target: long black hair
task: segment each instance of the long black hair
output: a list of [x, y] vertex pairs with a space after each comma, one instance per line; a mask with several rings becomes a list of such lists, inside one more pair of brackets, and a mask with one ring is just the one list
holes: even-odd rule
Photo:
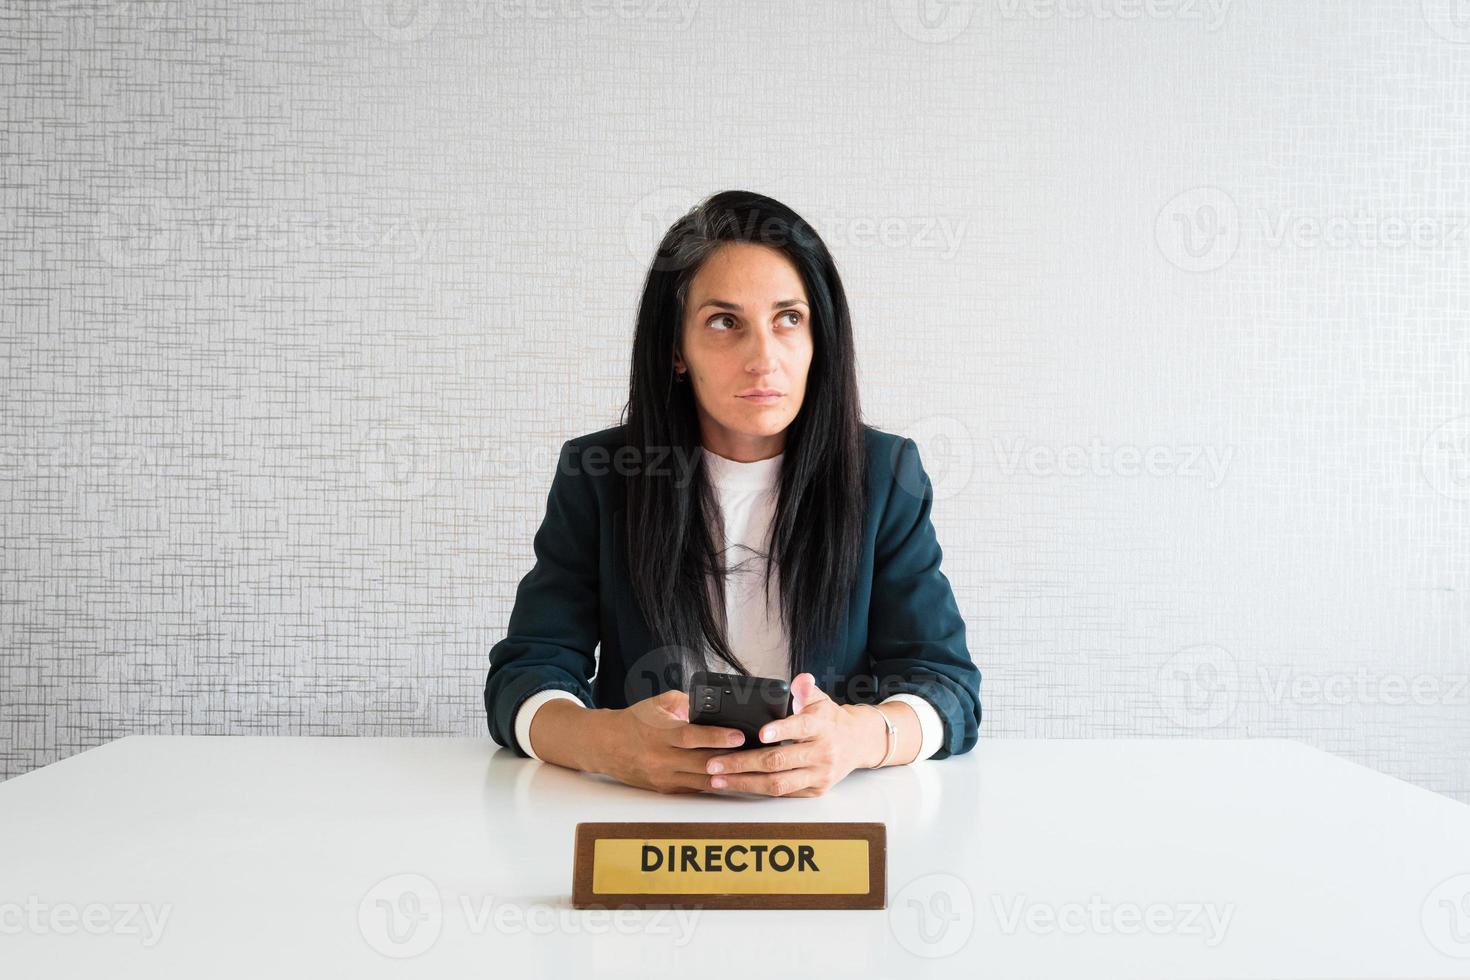
[[796, 266], [806, 290], [814, 345], [802, 406], [786, 431], [766, 578], [768, 595], [771, 567], [779, 569], [780, 607], [790, 648], [792, 675], [812, 668], [813, 649], [836, 635], [846, 616], [849, 591], [857, 575], [866, 502], [864, 494], [865, 448], [849, 308], [835, 263], [817, 232], [788, 206], [755, 192], [730, 190], [713, 195], [673, 222], [657, 249], [644, 284], [633, 345], [629, 400], [624, 410], [626, 442], [646, 461], [672, 452], [694, 463], [685, 467], [640, 467], [625, 476], [629, 573], [637, 601], [657, 641], [694, 665], [704, 665], [706, 649], [736, 673], [750, 673], [729, 647], [726, 636], [724, 541], [719, 506], [698, 448], [702, 446], [693, 383], [674, 383], [674, 354], [679, 347], [690, 283], [709, 256], [729, 242], [746, 242], [778, 249]]

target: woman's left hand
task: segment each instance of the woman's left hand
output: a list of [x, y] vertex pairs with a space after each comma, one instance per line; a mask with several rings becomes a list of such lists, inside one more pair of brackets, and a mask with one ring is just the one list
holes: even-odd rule
[[857, 706], [836, 704], [817, 686], [813, 674], [803, 672], [792, 679], [793, 715], [764, 725], [760, 731], [761, 742], [774, 743], [786, 739], [795, 739], [791, 744], [749, 749], [712, 757], [707, 765], [712, 787], [762, 795], [804, 797], [820, 795], [855, 769], [874, 765], [882, 757], [886, 743], [886, 727], [873, 713]]

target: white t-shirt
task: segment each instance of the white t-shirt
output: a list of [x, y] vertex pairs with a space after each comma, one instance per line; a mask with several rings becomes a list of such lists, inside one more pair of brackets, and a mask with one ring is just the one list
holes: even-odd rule
[[768, 598], [764, 580], [769, 556], [770, 536], [779, 489], [780, 468], [785, 454], [749, 463], [729, 460], [700, 447], [709, 478], [716, 490], [726, 531], [725, 566], [729, 571], [725, 591], [729, 648], [753, 675], [792, 680], [788, 639], [779, 613], [779, 568], [773, 568]]
[[[784, 454], [752, 462], [738, 462], [700, 448], [701, 455], [718, 498], [726, 531], [725, 566], [734, 570], [725, 583], [729, 647], [754, 676], [778, 677], [789, 682], [792, 678], [788, 640], [780, 614], [778, 569], [773, 569], [768, 599], [764, 591], [764, 576]], [[941, 719], [932, 704], [918, 695], [899, 693], [884, 699], [883, 703], [901, 701], [910, 705], [919, 717], [922, 733], [921, 746], [915, 762], [930, 758], [939, 747], [943, 731]], [[532, 717], [541, 705], [559, 697], [581, 701], [567, 690], [546, 690], [528, 697], [516, 714], [515, 740], [535, 759], [529, 736]]]

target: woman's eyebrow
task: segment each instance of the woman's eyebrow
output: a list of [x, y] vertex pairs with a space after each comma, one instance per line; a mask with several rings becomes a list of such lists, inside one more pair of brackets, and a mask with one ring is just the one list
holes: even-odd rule
[[[743, 308], [737, 304], [718, 299], [710, 299], [701, 304], [698, 309], [712, 306], [736, 312], [743, 312]], [[803, 300], [799, 299], [778, 300], [772, 304], [771, 310], [798, 305], [805, 306], [809, 305]]]

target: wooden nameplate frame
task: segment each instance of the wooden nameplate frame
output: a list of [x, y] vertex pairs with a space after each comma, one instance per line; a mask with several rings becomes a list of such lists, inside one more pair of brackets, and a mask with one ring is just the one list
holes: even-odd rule
[[572, 903], [574, 908], [845, 909], [886, 909], [886, 824], [873, 822], [585, 822], [576, 824]]

